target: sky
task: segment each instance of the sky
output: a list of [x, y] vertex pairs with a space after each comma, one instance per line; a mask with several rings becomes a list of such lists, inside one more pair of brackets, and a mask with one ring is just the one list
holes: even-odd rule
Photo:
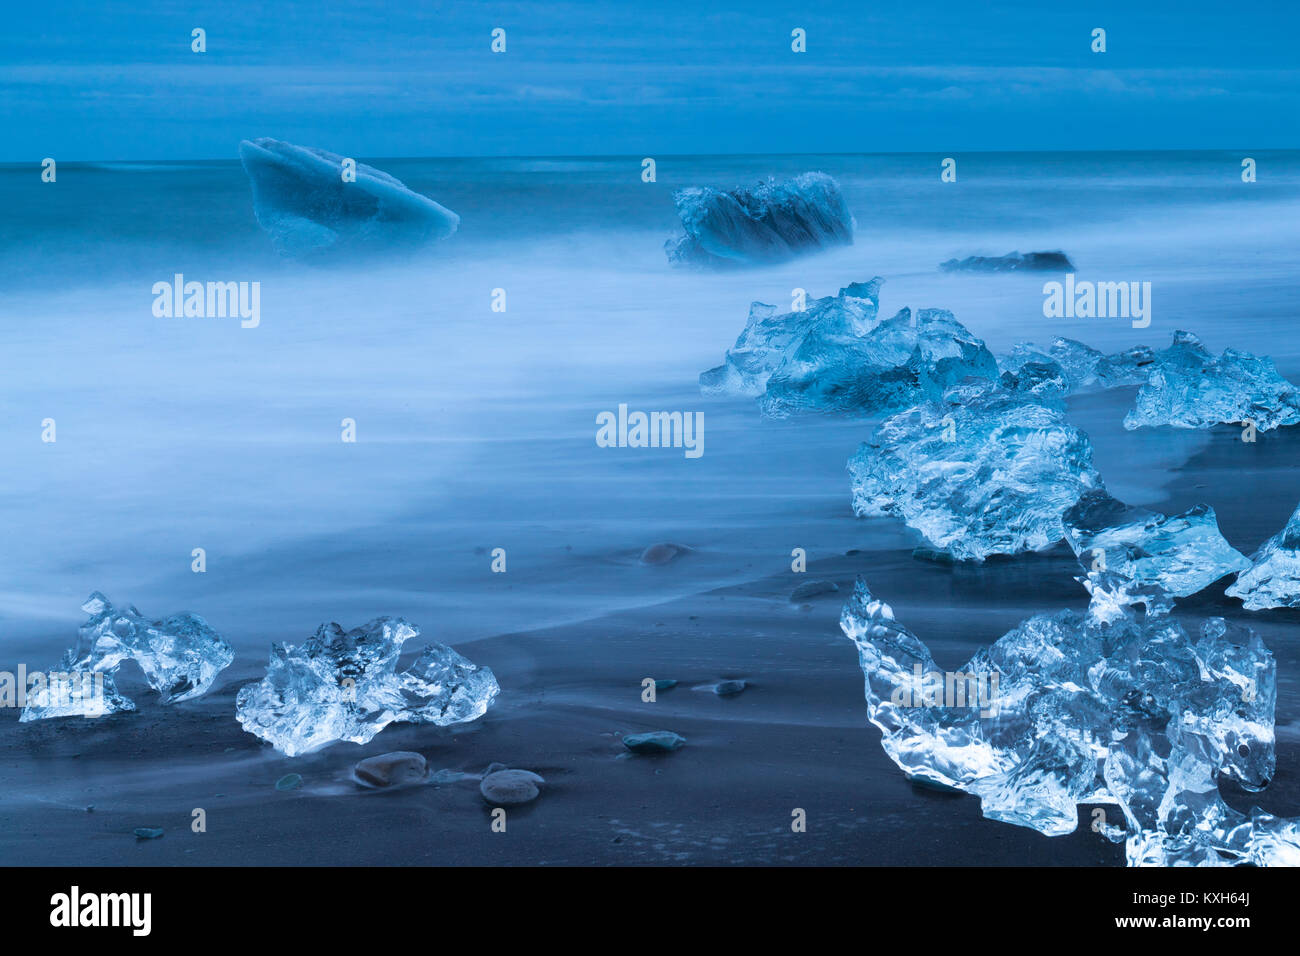
[[[265, 135], [360, 157], [443, 156], [633, 155], [1014, 150], [1251, 149], [1300, 148], [1300, 57], [1295, 53], [1300, 3], [1128, 2], [815, 2], [483, 2], [240, 0], [173, 2], [162, 0], [3, 1], [0, 50], [0, 162], [236, 158], [238, 141]], [[492, 29], [506, 30], [506, 53], [491, 52]], [[191, 30], [206, 30], [206, 53], [191, 51]], [[806, 31], [806, 53], [791, 51], [793, 29]], [[1106, 53], [1091, 51], [1095, 28], [1106, 30]]]

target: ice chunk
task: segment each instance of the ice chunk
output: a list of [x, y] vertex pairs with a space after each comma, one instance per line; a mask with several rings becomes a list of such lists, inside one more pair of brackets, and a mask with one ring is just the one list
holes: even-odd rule
[[1089, 611], [1034, 616], [977, 654], [959, 672], [942, 672], [926, 648], [861, 581], [842, 615], [841, 627], [858, 649], [870, 721], [880, 729], [885, 751], [911, 779], [971, 793], [979, 797], [985, 816], [1057, 836], [1076, 830], [1079, 803], [1116, 805], [1123, 824], [1102, 829], [1111, 840], [1126, 840], [1129, 865], [1252, 863], [1258, 865], [1292, 864], [1300, 847], [1297, 824], [1256, 810], [1248, 817], [1229, 808], [1218, 795], [1217, 780], [1227, 776], [1249, 791], [1266, 787], [1274, 771], [1275, 663], [1256, 634], [1213, 617], [1203, 623], [1195, 639], [1166, 614], [1169, 600], [1152, 599], [1143, 615], [1115, 598], [1114, 589], [1131, 585], [1107, 575], [1092, 575]]
[[134, 606], [116, 609], [103, 594], [94, 591], [81, 607], [91, 618], [80, 627], [77, 645], [66, 652], [56, 672], [44, 674], [29, 694], [20, 721], [70, 716], [97, 717], [136, 709], [135, 704], [116, 689], [114, 676], [123, 662], [134, 660], [164, 705], [194, 698], [210, 689], [219, 673], [234, 660], [230, 645], [199, 616], [183, 612], [160, 621], [145, 619]]
[[1073, 271], [1074, 266], [1062, 251], [1032, 252], [1025, 254], [1014, 251], [1006, 255], [995, 257], [971, 256], [961, 260], [954, 258], [941, 263], [940, 269], [947, 272], [958, 271], [991, 272], [1024, 271]]
[[404, 643], [418, 634], [416, 627], [399, 618], [383, 617], [347, 632], [335, 623], [321, 625], [311, 639], [299, 646], [273, 643], [267, 674], [261, 682], [243, 687], [237, 696], [236, 717], [246, 731], [262, 738], [288, 757], [307, 753], [337, 741], [368, 742], [389, 723], [401, 721], [442, 725], [471, 721], [485, 714], [500, 689], [490, 669], [477, 666], [448, 646], [429, 645], [409, 668], [398, 673], [397, 665]]
[[240, 142], [240, 158], [252, 185], [255, 216], [280, 253], [294, 256], [319, 252], [346, 243], [417, 243], [449, 237], [458, 229], [459, 216], [434, 201], [407, 188], [402, 182], [377, 169], [357, 162], [354, 181], [343, 180], [344, 157], [318, 148], [298, 146], [268, 138]]
[[981, 561], [990, 554], [1009, 554], [1046, 548], [1066, 536], [1062, 516], [1085, 492], [1103, 485], [1092, 463], [1092, 447], [1086, 435], [1064, 421], [1060, 410], [1027, 402], [1000, 389], [954, 391], [951, 401], [923, 404], [886, 420], [850, 460], [853, 511], [860, 517], [893, 515], [920, 533], [931, 547], [956, 559]]
[[1255, 610], [1283, 607], [1300, 607], [1300, 507], [1297, 507], [1283, 530], [1265, 542], [1251, 558], [1251, 566], [1240, 574], [1235, 582], [1226, 590], [1226, 594], [1241, 598], [1246, 609]]
[[841, 289], [838, 295], [815, 300], [803, 311], [778, 314], [773, 307], [755, 303], [744, 331], [726, 357], [726, 363], [699, 376], [704, 394], [734, 393], [760, 396], [760, 408], [771, 417], [784, 417], [800, 411], [831, 411], [867, 414], [904, 409], [928, 398], [936, 399], [956, 383], [972, 377], [996, 378], [996, 361], [983, 343], [944, 310], [921, 310], [914, 321], [908, 308], [883, 321], [878, 319], [878, 292], [882, 281], [879, 277]]
[[731, 349], [725, 355], [725, 364], [700, 374], [701, 391], [707, 395], [733, 394], [761, 396], [773, 371], [781, 365], [787, 354], [799, 346], [805, 337], [824, 326], [840, 337], [858, 338], [877, 324], [879, 289], [884, 280], [877, 276], [866, 282], [854, 283], [840, 290], [838, 294], [813, 300], [802, 312], [778, 313], [775, 306], [759, 302], [752, 302], [746, 326]]
[[1155, 355], [1149, 347], [1139, 346], [1108, 356], [1080, 342], [1062, 337], [1056, 337], [1048, 348], [1041, 348], [1030, 343], [1019, 343], [1008, 353], [998, 358], [999, 368], [1006, 372], [1016, 372], [1027, 363], [1054, 363], [1062, 369], [1068, 384], [1068, 392], [1076, 392], [1145, 383], [1150, 366], [1155, 362]]
[[1153, 584], [1176, 596], [1189, 596], [1227, 575], [1247, 569], [1251, 562], [1227, 543], [1219, 529], [1213, 507], [1198, 505], [1180, 515], [1168, 516], [1124, 504], [1098, 488], [1085, 494], [1063, 517], [1068, 541], [1086, 569], [1110, 571], [1137, 584]]
[[983, 342], [961, 325], [948, 310], [919, 309], [914, 322], [910, 310], [906, 309], [857, 336], [850, 325], [820, 322], [791, 349], [769, 378], [759, 406], [770, 417], [785, 417], [801, 411], [830, 411], [866, 414], [904, 409], [928, 399], [939, 399], [950, 387], [968, 378], [996, 378], [996, 361]]
[[808, 172], [780, 184], [773, 179], [750, 188], [740, 187], [725, 191], [707, 187], [692, 187], [678, 191], [673, 197], [685, 234], [665, 242], [665, 250], [672, 263], [714, 265], [752, 264], [778, 261], [831, 246], [852, 245], [854, 224], [837, 182], [826, 173]]
[[1259, 432], [1300, 422], [1300, 391], [1278, 373], [1272, 361], [1230, 348], [1216, 359], [1193, 333], [1180, 330], [1175, 332], [1172, 346], [1157, 354], [1146, 384], [1139, 390], [1135, 407], [1124, 418], [1124, 428], [1167, 425], [1179, 428], [1202, 428], [1221, 423], [1253, 422]]

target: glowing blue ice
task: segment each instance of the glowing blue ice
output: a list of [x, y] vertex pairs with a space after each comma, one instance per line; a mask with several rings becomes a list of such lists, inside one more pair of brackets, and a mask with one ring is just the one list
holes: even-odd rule
[[750, 188], [740, 187], [725, 191], [707, 187], [692, 187], [678, 191], [674, 198], [685, 234], [664, 243], [669, 260], [675, 263], [713, 265], [751, 264], [778, 261], [832, 246], [852, 244], [854, 224], [837, 182], [825, 173], [808, 172], [780, 184], [773, 179]]
[[321, 625], [311, 639], [299, 646], [273, 643], [267, 675], [261, 682], [243, 687], [237, 697], [237, 718], [245, 730], [270, 742], [276, 749], [289, 756], [304, 754], [339, 740], [365, 744], [390, 723], [400, 721], [445, 725], [475, 720], [484, 714], [500, 690], [491, 669], [477, 666], [448, 646], [429, 645], [409, 668], [399, 673], [396, 668], [404, 643], [418, 634], [417, 628], [399, 618], [383, 617], [347, 632], [334, 623]]
[[1298, 507], [1282, 531], [1265, 542], [1251, 558], [1251, 566], [1240, 574], [1235, 582], [1225, 591], [1228, 595], [1240, 598], [1247, 609], [1256, 610], [1284, 607], [1300, 607], [1300, 507]]
[[1080, 804], [1111, 805], [1114, 815], [1099, 831], [1114, 842], [1125, 840], [1129, 865], [1294, 865], [1300, 861], [1300, 826], [1255, 809], [1249, 816], [1231, 809], [1218, 794], [1218, 779], [1227, 777], [1249, 791], [1265, 788], [1274, 773], [1275, 663], [1257, 634], [1215, 618], [1204, 621], [1196, 638], [1168, 615], [1170, 601], [1153, 588], [1141, 597], [1147, 612], [1132, 609], [1131, 583], [1096, 574], [1087, 581], [1093, 596], [1088, 611], [1032, 616], [954, 672], [941, 671], [923, 642], [895, 620], [889, 606], [873, 598], [863, 581], [842, 614], [841, 627], [858, 648], [870, 721], [881, 730], [884, 751], [912, 779], [979, 796], [984, 816], [1056, 836], [1076, 830]]
[[321, 149], [298, 146], [268, 138], [240, 142], [239, 155], [251, 182], [256, 218], [281, 253], [294, 256], [324, 251], [337, 245], [415, 243], [446, 238], [458, 229], [459, 216], [435, 202], [411, 190], [389, 174], [357, 162], [354, 181], [344, 181], [343, 157]]
[[164, 705], [195, 698], [210, 689], [220, 672], [234, 660], [230, 645], [199, 616], [180, 612], [161, 621], [145, 619], [135, 607], [115, 608], [102, 593], [94, 592], [81, 607], [91, 618], [80, 627], [77, 645], [66, 652], [56, 671], [44, 674], [42, 684], [29, 693], [20, 721], [72, 716], [95, 717], [137, 709], [134, 703], [117, 690], [113, 678], [124, 661], [134, 660]]
[[1045, 549], [1066, 536], [1062, 516], [1085, 492], [1103, 485], [1092, 463], [1092, 447], [1086, 435], [1064, 421], [1060, 410], [1027, 402], [1000, 388], [961, 388], [953, 391], [948, 401], [926, 403], [886, 420], [850, 460], [853, 511], [860, 517], [894, 516], [921, 534], [930, 546], [959, 560], [982, 560], [991, 554], [1006, 554]]
[[1300, 390], [1280, 375], [1271, 360], [1229, 348], [1218, 358], [1214, 357], [1191, 332], [1176, 331], [1171, 347], [1157, 354], [1146, 384], [1139, 390], [1135, 406], [1124, 419], [1124, 428], [1167, 425], [1179, 428], [1205, 428], [1216, 424], [1252, 422], [1259, 432], [1300, 422]]

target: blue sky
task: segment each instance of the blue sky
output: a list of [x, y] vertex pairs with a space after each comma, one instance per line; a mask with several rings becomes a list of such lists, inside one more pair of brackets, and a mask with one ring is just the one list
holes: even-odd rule
[[[1295, 52], [1300, 3], [1227, 3], [915, 2], [594, 3], [590, 2], [474, 3], [267, 0], [183, 3], [146, 0], [9, 3], [0, 44], [0, 161], [234, 158], [239, 139], [266, 135], [359, 156], [758, 153], [1065, 149], [1294, 148], [1300, 146], [1300, 59]], [[507, 29], [507, 53], [489, 52], [493, 27]], [[790, 52], [790, 30], [806, 29], [808, 53]], [[190, 52], [191, 28], [207, 30], [207, 53]], [[1091, 30], [1106, 28], [1108, 52], [1091, 53]]]

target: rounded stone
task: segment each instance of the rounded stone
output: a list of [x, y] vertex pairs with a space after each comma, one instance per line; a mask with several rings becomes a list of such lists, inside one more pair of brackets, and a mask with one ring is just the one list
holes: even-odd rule
[[427, 776], [427, 764], [425, 758], [419, 753], [407, 751], [395, 751], [367, 758], [357, 763], [354, 769], [354, 774], [358, 781], [370, 787], [383, 788], [422, 781]]
[[539, 795], [539, 784], [544, 783], [544, 779], [537, 774], [524, 770], [509, 769], [498, 771], [485, 775], [480, 784], [480, 793], [489, 804], [500, 806], [511, 806], [530, 802]]

